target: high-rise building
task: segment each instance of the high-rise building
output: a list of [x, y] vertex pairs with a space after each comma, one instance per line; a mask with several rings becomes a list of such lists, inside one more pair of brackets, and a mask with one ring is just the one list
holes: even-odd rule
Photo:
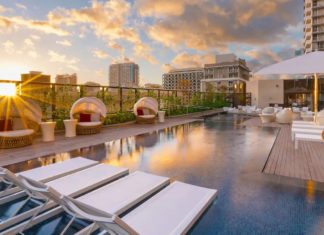
[[246, 64], [245, 60], [237, 58], [234, 54], [226, 54], [222, 55], [216, 55], [216, 63], [212, 64], [206, 64], [204, 67], [204, 78], [201, 82], [201, 91], [206, 91], [209, 86], [213, 88], [216, 92], [229, 93], [245, 93], [246, 89], [246, 82], [249, 81], [250, 71]]
[[[32, 96], [32, 97], [36, 98], [39, 96], [44, 97], [49, 93], [50, 87], [49, 83], [51, 82], [51, 77], [50, 75], [46, 75], [41, 72], [37, 71], [31, 71], [27, 74], [21, 74], [21, 79], [22, 83], [21, 87], [21, 91], [20, 91], [22, 95]], [[44, 99], [42, 98], [37, 98], [39, 99]], [[46, 84], [41, 84], [44, 83]]]
[[324, 50], [324, 0], [304, 0], [304, 49], [305, 53], [307, 53], [318, 50]]
[[132, 62], [128, 62], [124, 63], [121, 63], [111, 64], [109, 68], [109, 84], [110, 86], [131, 87], [138, 87], [139, 85], [139, 66], [136, 64]]
[[173, 89], [186, 90], [193, 91], [195, 92], [200, 91], [200, 87], [201, 81], [204, 77], [204, 73], [203, 68], [185, 68], [183, 69], [175, 69], [171, 70], [167, 73], [163, 74], [163, 88], [166, 89]]
[[65, 84], [76, 85], [77, 83], [77, 74], [75, 73], [71, 74], [66, 74], [56, 75], [55, 79], [55, 83], [60, 84]]
[[49, 75], [42, 74], [42, 72], [38, 71], [31, 71], [27, 74], [21, 74], [21, 79], [22, 83], [26, 84], [31, 82], [36, 83], [50, 83], [51, 81], [51, 76]]

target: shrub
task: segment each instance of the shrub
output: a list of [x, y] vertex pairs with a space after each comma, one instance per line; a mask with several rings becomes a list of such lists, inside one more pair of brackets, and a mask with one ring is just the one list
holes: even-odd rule
[[122, 123], [135, 120], [135, 115], [131, 112], [117, 112], [119, 113], [112, 114], [108, 114], [105, 119], [104, 124], [106, 125], [113, 124]]

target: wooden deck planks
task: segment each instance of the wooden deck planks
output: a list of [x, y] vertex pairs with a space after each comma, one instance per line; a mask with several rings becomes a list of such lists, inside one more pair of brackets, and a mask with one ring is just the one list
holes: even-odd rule
[[319, 182], [324, 182], [324, 143], [300, 142], [299, 149], [295, 151], [293, 142], [291, 139], [291, 129], [290, 125], [273, 123], [267, 124], [261, 124], [260, 119], [258, 118], [252, 118], [252, 119], [245, 121], [244, 125], [249, 126], [262, 126], [279, 127], [280, 129], [277, 137], [264, 169], [263, 173], [285, 176], [307, 180], [311, 180]]

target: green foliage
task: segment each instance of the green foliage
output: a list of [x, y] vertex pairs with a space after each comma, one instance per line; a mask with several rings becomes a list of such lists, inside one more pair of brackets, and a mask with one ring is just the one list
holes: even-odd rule
[[108, 114], [106, 117], [105, 122], [104, 120], [104, 125], [114, 124], [127, 122], [135, 120], [135, 115], [131, 112], [117, 112], [119, 113], [112, 114]]

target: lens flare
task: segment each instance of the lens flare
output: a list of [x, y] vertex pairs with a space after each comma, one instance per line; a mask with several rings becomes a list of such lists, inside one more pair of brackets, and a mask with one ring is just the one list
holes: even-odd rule
[[16, 94], [16, 87], [15, 83], [0, 83], [0, 96], [15, 96]]

